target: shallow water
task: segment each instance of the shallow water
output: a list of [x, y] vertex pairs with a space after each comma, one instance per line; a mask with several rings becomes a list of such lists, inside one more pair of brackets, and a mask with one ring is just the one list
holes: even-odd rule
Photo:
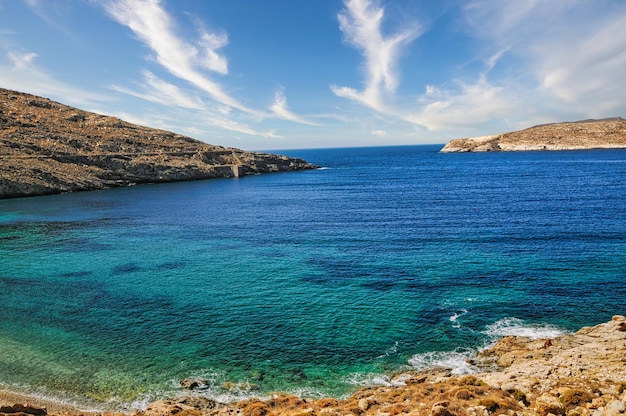
[[440, 363], [470, 372], [463, 358], [508, 333], [548, 336], [609, 320], [613, 314], [626, 314], [626, 150], [465, 154], [439, 154], [440, 145], [397, 147], [293, 151], [287, 153], [326, 167], [322, 170], [170, 184], [0, 201], [0, 378], [7, 387], [99, 407], [140, 406], [152, 400], [179, 393], [176, 381], [189, 376], [207, 377], [210, 387], [201, 394], [224, 401], [278, 390], [316, 396], [348, 394], [360, 386], [389, 382], [389, 374], [409, 368], [424, 368]]

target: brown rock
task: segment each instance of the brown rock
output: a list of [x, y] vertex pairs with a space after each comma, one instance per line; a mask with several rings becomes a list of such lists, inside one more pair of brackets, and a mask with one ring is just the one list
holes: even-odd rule
[[158, 401], [151, 404], [142, 412], [140, 412], [135, 416], [171, 416], [175, 415], [180, 416], [199, 416], [217, 407], [217, 403], [214, 401], [209, 399], [198, 397], [184, 397], [174, 399]]
[[279, 155], [267, 154], [217, 146], [174, 133], [127, 123], [119, 119], [79, 110], [44, 98], [0, 88], [0, 199], [117, 187], [141, 184], [241, 176], [245, 175], [317, 168], [302, 160]]
[[254, 401], [243, 408], [243, 414], [246, 416], [263, 416], [267, 415], [270, 411], [269, 407], [261, 401]]
[[194, 389], [200, 389], [207, 388], [207, 380], [194, 378], [187, 378], [185, 379], [180, 381], [180, 387], [187, 389], [193, 390]]
[[29, 415], [42, 416], [47, 415], [47, 410], [44, 408], [35, 407], [28, 404], [15, 404], [12, 406], [0, 406], [0, 413], [11, 414], [24, 414]]
[[626, 148], [626, 120], [618, 117], [608, 119], [548, 124], [535, 126], [524, 130], [495, 135], [452, 140], [442, 148], [441, 152], [478, 152], [501, 151], [531, 151], [554, 150], [577, 150], [603, 148]]

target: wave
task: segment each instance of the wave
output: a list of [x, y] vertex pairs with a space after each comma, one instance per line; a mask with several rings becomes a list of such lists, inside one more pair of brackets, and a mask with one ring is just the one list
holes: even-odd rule
[[436, 368], [443, 368], [450, 369], [452, 373], [456, 375], [477, 373], [478, 369], [469, 363], [472, 358], [476, 355], [477, 350], [471, 349], [458, 349], [453, 351], [436, 351], [423, 353], [414, 355], [408, 362], [412, 366], [413, 370], [420, 371]]
[[541, 325], [531, 325], [525, 324], [523, 320], [511, 317], [507, 317], [499, 320], [492, 324], [488, 325], [484, 333], [492, 338], [497, 339], [506, 336], [517, 336], [526, 337], [532, 339], [536, 339], [555, 338], [566, 333], [567, 332], [555, 326], [547, 324]]
[[348, 384], [360, 387], [385, 386], [396, 386], [405, 384], [401, 380], [394, 378], [390, 375], [378, 373], [352, 373], [344, 378], [344, 381]]
[[[452, 351], [432, 351], [413, 355], [408, 361], [414, 371], [421, 371], [438, 368], [450, 369], [453, 375], [472, 374], [478, 372], [478, 368], [470, 364], [479, 352], [492, 346], [500, 339], [505, 336], [517, 336], [538, 339], [555, 338], [568, 332], [550, 324], [528, 324], [519, 318], [507, 317], [486, 326], [485, 330], [480, 332], [485, 336], [483, 345], [478, 345], [474, 348], [458, 348]], [[453, 314], [448, 318], [455, 328], [461, 328], [459, 318], [467, 313], [467, 309]]]

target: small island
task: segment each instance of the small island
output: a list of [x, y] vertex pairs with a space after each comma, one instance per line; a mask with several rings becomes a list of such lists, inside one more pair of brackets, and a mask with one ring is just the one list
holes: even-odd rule
[[540, 125], [518, 131], [480, 137], [456, 139], [449, 142], [442, 148], [440, 152], [486, 152], [509, 151], [551, 151], [626, 148], [626, 120], [620, 117], [595, 120], [588, 120]]
[[263, 173], [313, 169], [317, 167], [303, 160], [280, 155], [246, 151], [238, 149], [213, 145], [172, 132], [136, 125], [115, 118], [81, 110], [41, 97], [0, 88], [0, 199], [129, 186], [140, 184], [232, 177]]

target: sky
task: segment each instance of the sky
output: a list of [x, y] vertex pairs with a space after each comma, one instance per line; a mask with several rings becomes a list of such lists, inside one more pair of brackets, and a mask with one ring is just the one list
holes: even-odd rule
[[169, 130], [213, 144], [255, 150], [344, 147], [444, 143], [452, 139], [502, 133], [545, 123], [620, 116], [626, 117], [626, 0], [0, 0], [0, 87], [40, 95], [81, 109], [114, 116], [133, 123]]

